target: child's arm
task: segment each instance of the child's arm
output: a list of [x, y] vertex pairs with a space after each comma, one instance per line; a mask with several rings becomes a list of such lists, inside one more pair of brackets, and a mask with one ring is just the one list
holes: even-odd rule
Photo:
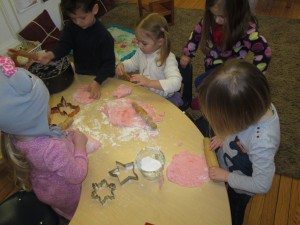
[[110, 36], [108, 32], [101, 42], [98, 46], [97, 53], [98, 62], [99, 62], [97, 69], [95, 81], [99, 84], [101, 85], [108, 77], [113, 77], [115, 74], [115, 60], [114, 45], [114, 41], [112, 37]]
[[[270, 48], [265, 38], [259, 34], [257, 29], [254, 27], [251, 33], [247, 34], [246, 38], [244, 41], [244, 45], [246, 49], [252, 52], [253, 52], [254, 56], [253, 60], [253, 64], [256, 65], [259, 70], [265, 73], [267, 69], [270, 62], [272, 53]], [[239, 50], [240, 55], [243, 52], [243, 48]], [[255, 25], [253, 24], [253, 26], [257, 26]]]
[[254, 138], [257, 140], [252, 140], [253, 144], [251, 148], [248, 153], [250, 161], [252, 162], [252, 175], [248, 176], [241, 174], [237, 171], [232, 172], [228, 177], [228, 183], [232, 188], [237, 189], [244, 190], [253, 193], [266, 193], [270, 189], [275, 171], [274, 157], [279, 145], [278, 140], [274, 142], [273, 137], [262, 137], [258, 138]]
[[55, 59], [59, 59], [69, 54], [73, 48], [74, 44], [73, 43], [73, 36], [71, 27], [67, 24], [66, 24], [63, 29], [60, 38], [56, 47], [53, 51], [54, 55], [55, 55]]
[[74, 184], [78, 184], [82, 182], [85, 178], [87, 173], [87, 160], [86, 145], [87, 139], [85, 135], [77, 131], [73, 131], [75, 132], [71, 134], [71, 137], [59, 139], [51, 139], [48, 148], [45, 152], [43, 156], [46, 168], [50, 171], [59, 175], [60, 176], [65, 178], [67, 182]]
[[141, 74], [133, 74], [130, 79], [130, 81], [137, 84], [138, 85], [150, 88], [158, 89], [159, 90], [163, 90], [162, 86], [161, 85], [159, 80], [152, 80], [148, 78]]
[[143, 57], [143, 54], [139, 48], [138, 48], [133, 56], [129, 59], [123, 61], [122, 63], [124, 67], [125, 72], [134, 72], [139, 70], [141, 61], [141, 57]]
[[39, 52], [38, 55], [38, 62], [45, 65], [47, 64], [55, 58], [55, 56], [53, 52], [52, 51], [49, 51], [45, 52]]
[[151, 76], [151, 74], [149, 74], [148, 78], [145, 76], [141, 74], [133, 74], [131, 77], [131, 82], [135, 82], [139, 85], [150, 88], [151, 88], [164, 91], [164, 96], [166, 96], [171, 93], [173, 93], [179, 90], [181, 86], [181, 82], [182, 78], [179, 71], [178, 66], [178, 64], [174, 54], [170, 53], [165, 63], [165, 66], [163, 72], [163, 76], [160, 80], [156, 77]]
[[103, 34], [103, 39], [99, 40], [99, 41], [98, 45], [95, 45], [95, 49], [96, 55], [93, 57], [98, 60], [97, 61], [96, 71], [94, 75], [96, 76], [94, 80], [89, 85], [90, 98], [97, 99], [101, 96], [101, 84], [109, 77], [113, 77], [115, 74], [115, 60], [114, 45], [114, 41], [113, 39], [108, 32]]
[[59, 59], [65, 56], [70, 53], [71, 50], [73, 45], [72, 42], [72, 35], [70, 29], [66, 26], [65, 26], [62, 32], [62, 34], [55, 49], [52, 51], [40, 52], [38, 55], [38, 62], [42, 64], [47, 64], [51, 61], [57, 59]]
[[194, 28], [194, 29], [191, 34], [188, 41], [184, 47], [182, 52], [183, 54], [180, 59], [180, 64], [184, 67], [190, 62], [191, 58], [193, 58], [194, 57], [199, 45], [201, 39], [202, 27], [202, 19]]
[[172, 53], [170, 53], [166, 61], [166, 64], [164, 70], [165, 79], [160, 79], [159, 81], [163, 91], [166, 93], [173, 93], [179, 91], [181, 87], [182, 76], [181, 75], [178, 68], [178, 63], [174, 54]]

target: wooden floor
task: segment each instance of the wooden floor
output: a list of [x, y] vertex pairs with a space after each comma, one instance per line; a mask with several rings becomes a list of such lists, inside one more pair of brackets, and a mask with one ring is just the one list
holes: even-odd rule
[[253, 197], [247, 207], [246, 213], [244, 219], [244, 225], [300, 225], [300, 180], [294, 179], [284, 176], [276, 175], [273, 181], [273, 184], [270, 191], [264, 195], [257, 195]]

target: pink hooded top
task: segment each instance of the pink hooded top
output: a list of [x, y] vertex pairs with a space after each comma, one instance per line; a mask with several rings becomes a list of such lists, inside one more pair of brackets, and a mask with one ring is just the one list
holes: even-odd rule
[[30, 163], [31, 169], [30, 178], [33, 190], [39, 199], [49, 205], [59, 214], [68, 219], [71, 219], [77, 207], [79, 201], [81, 190], [81, 184], [85, 178], [87, 173], [87, 157], [85, 149], [75, 149], [71, 139], [67, 137], [56, 138], [48, 136], [41, 136], [29, 140], [17, 141], [13, 144], [23, 153]]

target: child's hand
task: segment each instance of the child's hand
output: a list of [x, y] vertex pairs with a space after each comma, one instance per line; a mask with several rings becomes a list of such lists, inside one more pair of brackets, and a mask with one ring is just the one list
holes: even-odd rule
[[140, 74], [133, 74], [130, 79], [130, 81], [137, 84], [138, 85], [146, 87], [149, 87], [149, 85], [151, 81], [151, 80], [144, 76]]
[[209, 175], [210, 179], [212, 179], [214, 181], [221, 181], [226, 182], [228, 181], [228, 177], [230, 173], [229, 171], [228, 173], [228, 171], [218, 167], [210, 167], [209, 170]]
[[100, 90], [100, 84], [95, 81], [93, 81], [93, 82], [89, 84], [88, 89], [88, 90], [90, 93], [90, 98], [95, 99], [99, 99], [101, 95]]
[[119, 63], [116, 68], [116, 74], [117, 76], [121, 76], [125, 73], [125, 69], [123, 63]]
[[51, 51], [47, 51], [49, 52], [39, 52], [38, 55], [38, 62], [45, 65], [46, 64], [47, 64], [55, 58], [55, 56], [53, 52]]
[[86, 149], [87, 140], [88, 140], [86, 135], [78, 130], [74, 130], [72, 134], [72, 140], [76, 149]]
[[223, 139], [217, 136], [215, 136], [211, 138], [211, 141], [210, 146], [211, 150], [215, 151], [217, 149], [223, 145]]
[[184, 68], [190, 63], [191, 59], [190, 57], [183, 55], [182, 55], [180, 59], [180, 65]]

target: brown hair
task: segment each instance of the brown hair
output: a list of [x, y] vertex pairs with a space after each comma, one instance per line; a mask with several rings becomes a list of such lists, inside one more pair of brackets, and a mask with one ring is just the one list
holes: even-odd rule
[[[100, 4], [99, 0], [62, 0], [60, 4], [60, 6], [61, 12], [64, 17], [64, 19], [66, 19], [70, 16], [67, 15], [74, 13], [76, 10], [81, 9], [86, 13], [91, 12], [96, 4]], [[97, 13], [96, 17], [99, 17], [99, 11], [98, 14]]]
[[199, 88], [199, 96], [202, 112], [209, 122], [216, 135], [225, 136], [244, 130], [252, 124], [256, 123], [266, 112], [269, 108], [271, 104], [270, 89], [266, 78], [256, 66], [250, 63], [240, 60], [229, 60], [218, 67], [207, 77]]
[[153, 13], [149, 14], [139, 22], [136, 28], [137, 29], [139, 29], [144, 30], [146, 35], [150, 38], [155, 41], [163, 37], [164, 41], [164, 42], [161, 48], [160, 55], [160, 57], [158, 61], [159, 66], [163, 65], [166, 61], [167, 57], [168, 57], [170, 52], [171, 46], [169, 35], [169, 31], [168, 24], [165, 18], [159, 14], [157, 13]]
[[212, 41], [212, 35], [211, 37], [212, 28], [216, 25], [214, 17], [210, 10], [214, 5], [219, 4], [223, 4], [219, 1], [223, 1], [224, 7], [224, 16], [227, 22], [223, 26], [223, 35], [222, 50], [224, 51], [232, 48], [235, 43], [245, 34], [251, 20], [257, 24], [257, 20], [251, 12], [248, 0], [210, 0], [206, 0], [204, 16], [203, 17], [203, 31], [201, 36], [200, 47], [205, 54], [205, 50], [207, 45], [207, 41]]
[[17, 149], [15, 147], [12, 142], [13, 136], [9, 134], [3, 133], [1, 133], [1, 152], [6, 165], [11, 177], [13, 180], [16, 186], [23, 189], [23, 190], [30, 191], [31, 189], [31, 184], [29, 179], [30, 171], [30, 167], [29, 163], [23, 154]]

